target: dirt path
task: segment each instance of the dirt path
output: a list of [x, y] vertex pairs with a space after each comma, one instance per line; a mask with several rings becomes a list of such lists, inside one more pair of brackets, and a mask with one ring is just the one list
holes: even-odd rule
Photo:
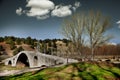
[[7, 71], [9, 70], [0, 71], [0, 77], [3, 76], [5, 76], [16, 75], [20, 74], [33, 71], [41, 70], [47, 67], [42, 67], [38, 68], [31, 68], [19, 70], [13, 70]]

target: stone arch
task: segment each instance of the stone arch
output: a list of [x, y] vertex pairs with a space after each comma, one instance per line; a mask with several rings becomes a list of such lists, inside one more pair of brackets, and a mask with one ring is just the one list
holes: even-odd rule
[[16, 66], [25, 67], [29, 67], [30, 65], [28, 57], [25, 53], [21, 53], [18, 57], [18, 58], [16, 62]]

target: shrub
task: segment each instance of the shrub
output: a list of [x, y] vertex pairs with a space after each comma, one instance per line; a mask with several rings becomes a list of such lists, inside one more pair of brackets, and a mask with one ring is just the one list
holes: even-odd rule
[[4, 49], [2, 45], [0, 45], [0, 51], [4, 51]]
[[19, 52], [24, 50], [21, 45], [20, 47], [15, 49], [13, 52], [14, 55], [18, 54]]

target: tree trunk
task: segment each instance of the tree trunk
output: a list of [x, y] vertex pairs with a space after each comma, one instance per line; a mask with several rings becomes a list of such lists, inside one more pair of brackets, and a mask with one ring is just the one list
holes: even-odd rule
[[68, 60], [68, 56], [67, 59], [67, 65], [69, 63]]
[[92, 55], [91, 59], [93, 62], [94, 58], [94, 48], [92, 46], [91, 51], [91, 57]]

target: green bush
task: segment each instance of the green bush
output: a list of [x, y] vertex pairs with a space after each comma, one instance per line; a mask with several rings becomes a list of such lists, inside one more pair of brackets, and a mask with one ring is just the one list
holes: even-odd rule
[[19, 38], [16, 39], [16, 44], [19, 45], [21, 45], [21, 39]]
[[0, 47], [0, 51], [4, 51], [5, 50], [1, 44]]
[[10, 49], [13, 50], [16, 48], [15, 44], [10, 44]]
[[15, 49], [13, 52], [14, 55], [18, 54], [20, 51], [24, 51], [24, 50], [21, 45], [20, 47]]
[[2, 37], [0, 37], [0, 42], [4, 42], [4, 38]]

